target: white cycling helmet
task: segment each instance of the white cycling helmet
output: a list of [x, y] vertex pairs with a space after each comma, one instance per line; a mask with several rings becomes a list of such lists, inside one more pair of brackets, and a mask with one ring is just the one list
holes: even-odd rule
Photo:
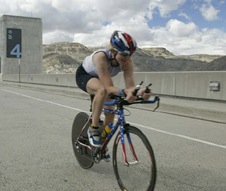
[[133, 38], [128, 34], [124, 32], [118, 31], [114, 31], [111, 37], [110, 42], [114, 49], [118, 52], [122, 54], [132, 55], [136, 49], [137, 45], [137, 44], [134, 38]]

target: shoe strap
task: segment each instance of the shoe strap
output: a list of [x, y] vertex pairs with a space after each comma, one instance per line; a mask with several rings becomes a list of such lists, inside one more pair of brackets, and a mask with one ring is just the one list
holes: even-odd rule
[[94, 136], [98, 137], [96, 136], [100, 137], [100, 132], [98, 131], [90, 131], [89, 129], [90, 137], [96, 137]]

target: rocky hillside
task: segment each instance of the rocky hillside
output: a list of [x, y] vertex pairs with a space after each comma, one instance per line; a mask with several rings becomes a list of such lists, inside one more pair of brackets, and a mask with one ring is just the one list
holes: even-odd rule
[[224, 56], [219, 58], [218, 58], [207, 64], [207, 70], [212, 71], [214, 71], [217, 67], [218, 71], [226, 71], [226, 56]]
[[[146, 48], [140, 49], [139, 47], [132, 57], [134, 61], [135, 65], [135, 71], [219, 71], [226, 70], [226, 56], [212, 55], [197, 55], [181, 56], [177, 56], [170, 52], [164, 48]], [[48, 45], [43, 45], [43, 73], [74, 73], [76, 69], [80, 64], [85, 57], [90, 54], [95, 50], [99, 48], [89, 48], [81, 44], [77, 43], [56, 43]]]
[[43, 73], [74, 73], [76, 69], [80, 64], [85, 57], [91, 53], [92, 53], [92, 50], [88, 49], [88, 48], [78, 43], [56, 43], [48, 45], [43, 45], [43, 61], [42, 65]]

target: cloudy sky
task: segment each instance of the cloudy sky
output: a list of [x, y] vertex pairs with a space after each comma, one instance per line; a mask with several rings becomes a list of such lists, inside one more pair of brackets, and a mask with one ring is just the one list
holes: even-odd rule
[[78, 42], [87, 46], [105, 46], [109, 41], [111, 33], [115, 30], [120, 30], [130, 33], [136, 40], [139, 47], [165, 47], [170, 51], [177, 55], [188, 54], [215, 54], [226, 55], [226, 4], [225, 0], [12, 0], [8, 1], [4, 0], [0, 0], [0, 15], [15, 15], [42, 18], [43, 26], [43, 43], [46, 44], [63, 41], [72, 42]]

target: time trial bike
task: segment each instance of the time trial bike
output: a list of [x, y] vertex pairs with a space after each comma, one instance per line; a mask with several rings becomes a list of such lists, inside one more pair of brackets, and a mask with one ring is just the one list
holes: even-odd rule
[[[118, 116], [117, 120], [112, 126], [111, 130], [107, 137], [103, 142], [101, 147], [97, 148], [90, 145], [88, 140], [87, 131], [92, 121], [92, 116], [84, 112], [78, 113], [74, 119], [72, 127], [72, 145], [75, 156], [80, 166], [85, 169], [91, 168], [96, 163], [98, 163], [105, 158], [106, 148], [115, 133], [118, 132], [114, 140], [113, 146], [112, 159], [114, 172], [119, 186], [121, 190], [128, 191], [135, 190], [140, 191], [144, 190], [149, 191], [153, 191], [155, 187], [157, 173], [155, 157], [152, 147], [148, 139], [141, 130], [126, 122], [125, 117], [125, 110], [124, 106], [135, 104], [151, 104], [156, 103], [155, 111], [159, 107], [160, 99], [157, 95], [151, 100], [146, 101], [141, 98], [137, 98], [136, 102], [130, 103], [121, 96], [111, 95], [112, 101], [104, 102], [104, 105], [109, 106], [116, 106], [116, 110], [112, 110], [104, 108], [102, 112], [108, 113], [112, 113]], [[100, 130], [103, 130], [102, 120], [100, 120]], [[135, 91], [138, 91], [138, 85], [137, 87]]]

